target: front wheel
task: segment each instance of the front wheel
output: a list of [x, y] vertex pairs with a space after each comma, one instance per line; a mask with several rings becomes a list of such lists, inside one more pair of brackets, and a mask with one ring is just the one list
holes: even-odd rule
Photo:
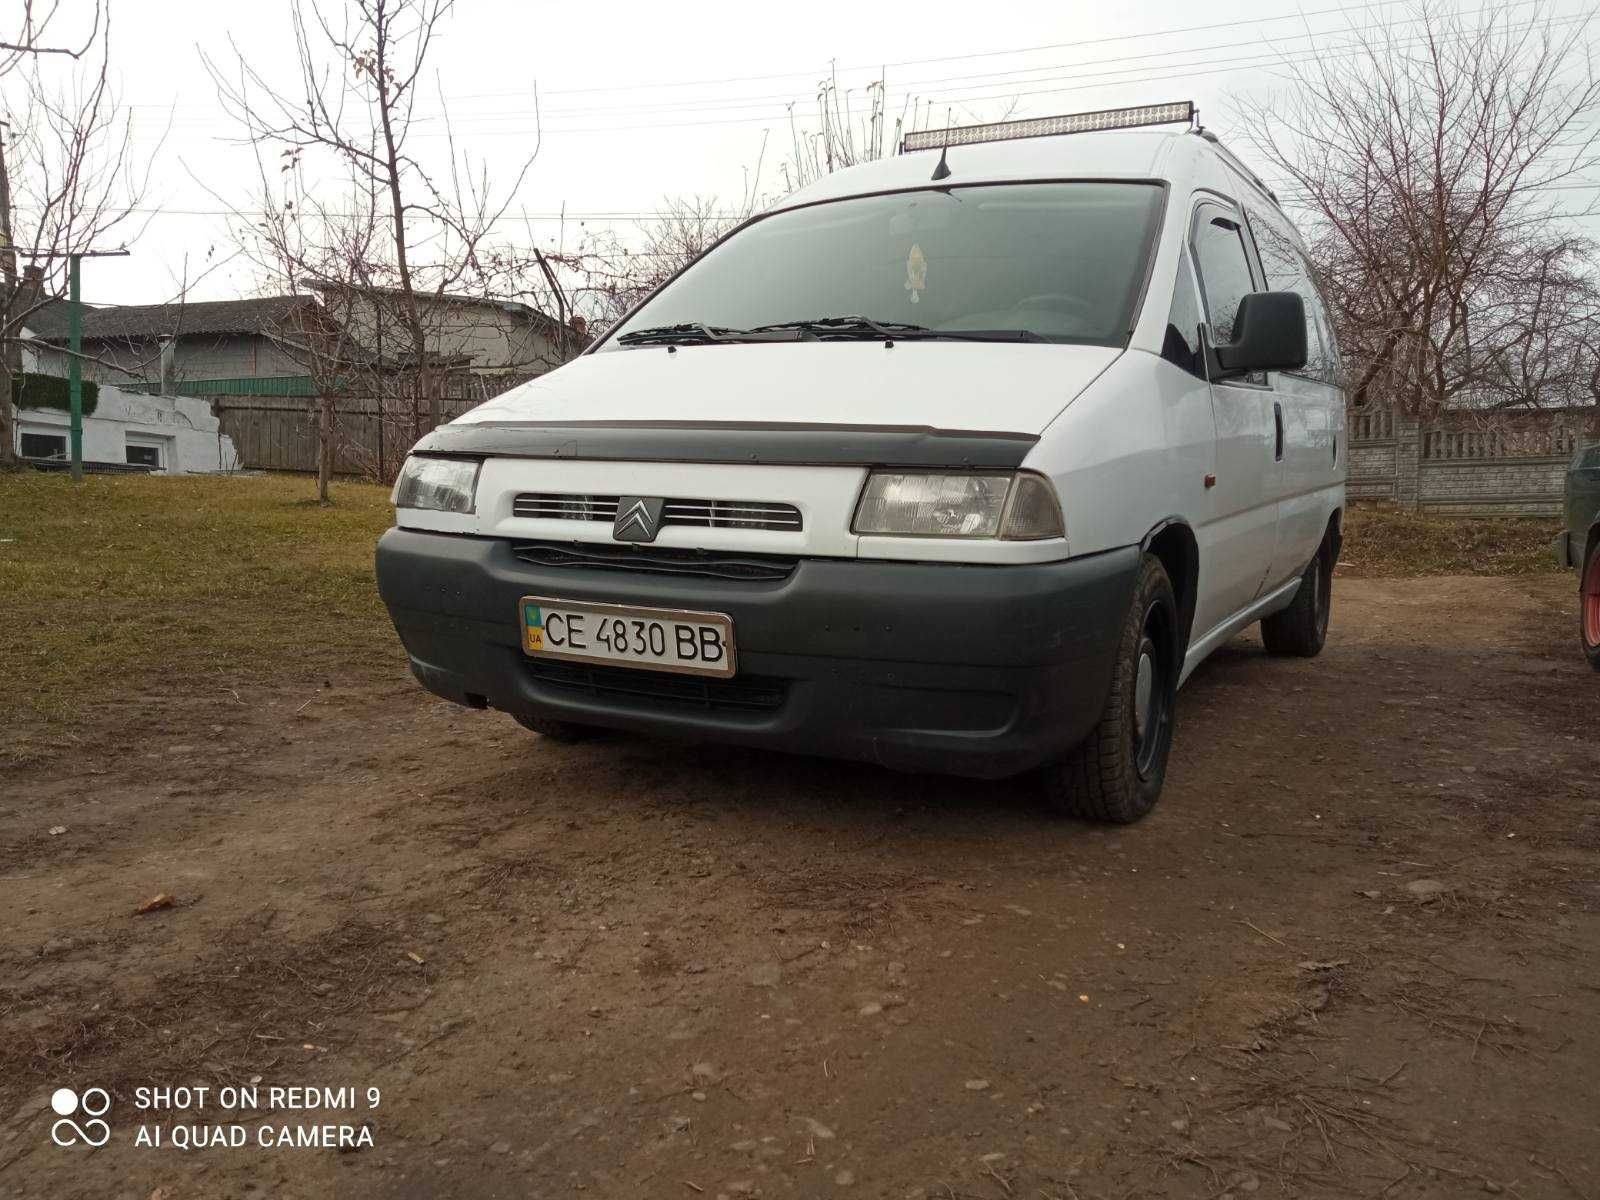
[[1590, 664], [1595, 670], [1600, 671], [1600, 535], [1593, 536], [1580, 576], [1580, 630], [1583, 649]]
[[1167, 572], [1158, 558], [1148, 554], [1143, 557], [1133, 598], [1122, 628], [1108, 699], [1100, 720], [1083, 743], [1066, 760], [1044, 769], [1042, 781], [1046, 804], [1057, 813], [1123, 825], [1139, 820], [1152, 809], [1160, 795], [1173, 734], [1176, 691], [1182, 660], [1175, 596]]

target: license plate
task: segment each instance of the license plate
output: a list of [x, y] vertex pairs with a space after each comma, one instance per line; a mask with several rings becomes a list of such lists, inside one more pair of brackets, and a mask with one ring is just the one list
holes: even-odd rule
[[734, 676], [736, 665], [732, 618], [722, 613], [659, 609], [529, 596], [519, 602], [522, 646], [528, 656], [572, 660], [652, 670], [722, 677]]

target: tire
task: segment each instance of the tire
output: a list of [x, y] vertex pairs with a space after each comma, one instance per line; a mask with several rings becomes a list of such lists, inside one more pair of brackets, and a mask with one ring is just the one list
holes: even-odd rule
[[1182, 664], [1176, 599], [1166, 571], [1157, 557], [1146, 553], [1122, 629], [1106, 705], [1094, 730], [1064, 761], [1043, 769], [1041, 782], [1047, 807], [1058, 814], [1124, 825], [1139, 820], [1152, 809], [1160, 795], [1173, 734], [1177, 683]]
[[1323, 649], [1331, 612], [1333, 559], [1329, 537], [1327, 534], [1302, 576], [1293, 600], [1288, 607], [1260, 620], [1263, 643], [1270, 655], [1314, 657]]
[[1581, 645], [1590, 664], [1595, 670], [1600, 671], [1600, 536], [1593, 536], [1580, 574], [1580, 587], [1579, 618]]
[[581, 742], [598, 735], [600, 730], [592, 726], [553, 719], [525, 716], [513, 714], [515, 720], [525, 728], [555, 742], [567, 744]]

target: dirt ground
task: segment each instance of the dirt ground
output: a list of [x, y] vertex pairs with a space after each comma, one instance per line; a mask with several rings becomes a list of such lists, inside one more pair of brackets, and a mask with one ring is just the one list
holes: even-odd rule
[[[420, 693], [391, 640], [315, 686], [178, 696], [164, 688], [114, 702], [67, 756], [6, 775], [0, 807], [0, 1188], [5, 1197], [893, 1197], [1092, 1200], [1137, 1196], [1600, 1196], [1600, 683], [1575, 648], [1571, 577], [1340, 580], [1331, 645], [1317, 661], [1268, 660], [1253, 633], [1224, 648], [1184, 689], [1165, 801], [1141, 826], [1110, 830], [1044, 818], [1021, 786], [901, 776], [866, 767], [617, 737], [571, 747], [546, 743], [499, 714], [461, 711]], [[356, 1087], [356, 1111], [140, 1112], [135, 1088], [150, 1084], [250, 1085]], [[103, 1149], [52, 1145], [52, 1088], [108, 1088], [112, 1139]], [[365, 1128], [374, 1145], [352, 1151], [258, 1146], [257, 1128], [324, 1121]], [[140, 1126], [240, 1124], [252, 1139], [240, 1148], [136, 1147]], [[175, 902], [142, 916], [132, 909], [164, 892]]]

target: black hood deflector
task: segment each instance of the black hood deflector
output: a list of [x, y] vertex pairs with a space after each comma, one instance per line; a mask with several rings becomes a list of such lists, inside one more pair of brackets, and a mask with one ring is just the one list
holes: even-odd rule
[[872, 426], [786, 423], [584, 422], [543, 423], [486, 421], [444, 425], [424, 436], [413, 449], [418, 453], [621, 461], [727, 463], [774, 465], [840, 465], [1004, 470], [1017, 468], [1038, 441], [1037, 434], [936, 429], [924, 426]]

